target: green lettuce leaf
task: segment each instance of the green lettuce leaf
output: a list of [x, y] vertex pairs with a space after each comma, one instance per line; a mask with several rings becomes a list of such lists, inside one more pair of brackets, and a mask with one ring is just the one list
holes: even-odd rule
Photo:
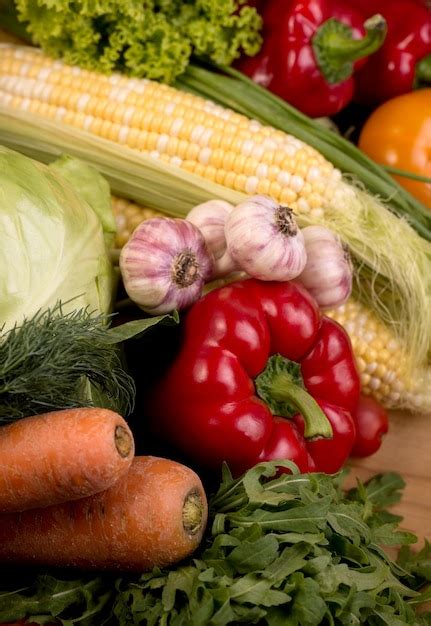
[[24, 22], [31, 39], [50, 55], [64, 59], [67, 63], [106, 73], [118, 71], [131, 75], [172, 83], [188, 66], [191, 56], [195, 55], [219, 63], [229, 65], [243, 52], [250, 55], [257, 54], [262, 41], [259, 32], [263, 22], [254, 8], [243, 6], [245, 0], [148, 0], [139, 2], [135, 0], [78, 0], [74, 2], [67, 0], [17, 0], [16, 4], [19, 19]]

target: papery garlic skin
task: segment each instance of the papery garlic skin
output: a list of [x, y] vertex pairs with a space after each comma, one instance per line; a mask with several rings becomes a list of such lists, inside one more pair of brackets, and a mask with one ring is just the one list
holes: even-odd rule
[[303, 235], [294, 218], [292, 210], [279, 204], [266, 196], [253, 196], [236, 206], [230, 214], [225, 224], [225, 233], [228, 251], [238, 267], [253, 277], [262, 280], [286, 281], [296, 278], [304, 269], [306, 262], [306, 253]]
[[322, 309], [340, 306], [348, 299], [352, 291], [353, 269], [349, 254], [342, 244], [338, 236], [333, 232], [325, 227], [316, 225], [302, 228], [307, 254], [307, 264], [298, 279], [306, 288], [316, 300]]
[[192, 208], [186, 216], [186, 220], [196, 225], [201, 231], [205, 238], [207, 245], [214, 255], [215, 260], [219, 259], [226, 250], [226, 244], [224, 230], [226, 219], [234, 208], [232, 204], [222, 200], [215, 199], [200, 204]]
[[125, 289], [129, 297], [145, 311], [151, 314], [160, 314], [186, 308], [200, 297], [204, 285], [213, 275], [214, 259], [200, 230], [193, 224], [185, 220], [173, 218], [152, 218], [141, 223], [135, 230], [121, 251], [119, 264]]
[[215, 262], [213, 278], [225, 276], [236, 270], [237, 266], [228, 251], [225, 236], [225, 224], [228, 217], [234, 208], [233, 205], [223, 200], [215, 199], [203, 203], [192, 208], [187, 215], [186, 219], [197, 226], [203, 234], [208, 247], [214, 255]]

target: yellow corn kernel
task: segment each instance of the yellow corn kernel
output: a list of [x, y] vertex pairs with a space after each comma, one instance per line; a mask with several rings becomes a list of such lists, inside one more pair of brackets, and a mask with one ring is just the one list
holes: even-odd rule
[[124, 198], [112, 196], [112, 208], [115, 219], [117, 230], [114, 246], [121, 249], [129, 239], [135, 229], [141, 222], [154, 217], [162, 217], [163, 213], [151, 209], [142, 207], [135, 203]]

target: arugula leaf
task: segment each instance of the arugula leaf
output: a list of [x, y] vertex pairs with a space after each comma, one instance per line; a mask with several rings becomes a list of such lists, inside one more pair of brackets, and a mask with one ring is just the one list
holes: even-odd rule
[[78, 580], [57, 579], [48, 574], [40, 574], [33, 585], [13, 591], [5, 591], [0, 594], [0, 622], [2, 623], [24, 618], [29, 615], [34, 615], [33, 621], [40, 624], [52, 623], [52, 617], [59, 618], [64, 626], [71, 626], [79, 621], [82, 626], [90, 626], [95, 615], [99, 616], [103, 614], [105, 608], [112, 604], [113, 590], [107, 585], [107, 581], [100, 577], [91, 578], [86, 581]]
[[369, 543], [371, 536], [370, 527], [362, 520], [361, 513], [361, 507], [356, 503], [348, 504], [338, 503], [332, 510], [328, 512], [328, 521], [330, 525], [337, 534], [342, 536], [349, 537], [354, 545], [360, 545], [361, 542]]
[[410, 532], [398, 529], [397, 524], [393, 522], [394, 523], [385, 523], [377, 527], [372, 529], [372, 538], [375, 543], [388, 546], [396, 546], [416, 543], [417, 539], [416, 535]]
[[290, 598], [287, 594], [273, 589], [271, 582], [256, 575], [250, 573], [236, 580], [230, 587], [231, 600], [242, 604], [247, 603], [263, 606], [276, 606], [287, 603]]
[[322, 621], [327, 610], [327, 604], [321, 596], [319, 584], [311, 578], [305, 578], [302, 573], [297, 573], [293, 575], [296, 585], [297, 592], [294, 597], [290, 619], [292, 624], [297, 624], [301, 626], [318, 626]]
[[[373, 506], [374, 511], [391, 506], [400, 501], [402, 493], [401, 493], [405, 486], [405, 482], [399, 474], [393, 472], [389, 472], [384, 474], [380, 474], [375, 476], [362, 486], [361, 494], [361, 498], [365, 497]], [[354, 489], [350, 493], [350, 497], [354, 499], [358, 497], [358, 491]]]
[[234, 514], [226, 517], [232, 523], [239, 526], [245, 526], [256, 523], [266, 531], [291, 531], [315, 533], [325, 526], [331, 502], [329, 497], [325, 497], [315, 503], [295, 506], [289, 509], [285, 507], [281, 510], [277, 511], [261, 509], [257, 509], [251, 512], [244, 512], [240, 514]]
[[263, 576], [273, 581], [273, 584], [281, 583], [286, 580], [293, 573], [303, 568], [307, 562], [305, 558], [312, 550], [312, 548], [304, 542], [284, 549], [282, 553], [268, 565], [262, 573]]
[[273, 534], [265, 535], [253, 542], [244, 542], [234, 548], [229, 555], [228, 559], [238, 573], [244, 573], [263, 570], [273, 562], [277, 555], [279, 546], [277, 539]]

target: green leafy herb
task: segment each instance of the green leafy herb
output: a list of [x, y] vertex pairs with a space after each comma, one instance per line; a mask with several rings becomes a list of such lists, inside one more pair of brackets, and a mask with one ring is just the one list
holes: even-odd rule
[[121, 71], [130, 75], [171, 82], [186, 69], [192, 55], [210, 59], [215, 62], [229, 65], [243, 51], [247, 54], [256, 54], [262, 42], [259, 31], [263, 22], [253, 7], [243, 5], [245, 0], [146, 0], [107, 0], [90, 2], [83, 0], [73, 2], [58, 0], [54, 3], [43, 0], [16, 0], [16, 5], [19, 18], [25, 23], [27, 31], [35, 43], [52, 56], [63, 58], [66, 62], [86, 68], [103, 72]]
[[[113, 587], [108, 587], [106, 578], [96, 577], [84, 581], [67, 576], [57, 579], [49, 574], [44, 573], [39, 575], [34, 583], [23, 584], [17, 592], [19, 596], [19, 606], [15, 617], [9, 618], [9, 605], [14, 605], [16, 596], [14, 592], [0, 592], [0, 622], [11, 619], [22, 619], [31, 614], [37, 616], [37, 623], [48, 624], [53, 622], [53, 617], [61, 616], [61, 623], [65, 626], [71, 626], [77, 623], [81, 626], [90, 626], [95, 624], [95, 618], [98, 625], [102, 626], [104, 610], [112, 605]], [[70, 611], [71, 607], [79, 617], [78, 622], [73, 617]], [[49, 605], [49, 614], [44, 615], [47, 605]], [[28, 577], [24, 575], [25, 583]], [[69, 613], [71, 618], [66, 617]]]
[[[415, 608], [431, 598], [427, 585], [431, 580], [431, 547], [428, 543], [417, 553], [409, 545], [417, 540], [414, 535], [400, 531], [397, 523], [382, 522], [387, 504], [399, 500], [403, 482], [396, 473], [377, 476], [347, 493], [342, 490], [343, 474], [333, 476], [322, 474], [301, 475], [291, 463], [284, 464], [293, 472], [279, 474], [280, 463], [265, 463], [257, 466], [235, 481], [225, 467], [219, 491], [210, 500], [210, 519], [207, 537], [194, 557], [174, 568], [118, 578], [85, 576], [79, 581], [63, 575], [38, 574], [24, 584], [5, 576], [0, 584], [4, 591], [0, 595], [0, 621], [17, 619], [25, 616], [42, 625], [54, 616], [65, 626], [73, 624], [106, 624], [160, 626], [217, 626], [234, 625], [285, 626], [350, 625], [359, 624], [399, 626], [429, 624], [431, 615], [417, 612]], [[381, 545], [402, 545], [398, 562], [392, 561]]]
[[158, 323], [177, 323], [178, 317], [168, 315], [138, 320], [110, 329], [111, 316], [100, 315], [94, 316], [85, 308], [63, 315], [61, 303], [52, 308], [39, 313], [2, 334], [0, 328], [0, 422], [53, 410], [82, 406], [106, 406], [126, 415], [133, 409], [135, 391], [134, 381], [123, 368], [117, 344], [142, 333]]

